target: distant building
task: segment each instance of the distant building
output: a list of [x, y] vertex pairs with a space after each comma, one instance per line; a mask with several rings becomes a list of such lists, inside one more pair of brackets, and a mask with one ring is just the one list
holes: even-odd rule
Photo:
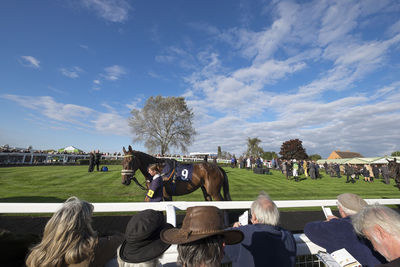
[[332, 152], [328, 158], [329, 159], [336, 159], [353, 158], [363, 158], [363, 156], [359, 153], [355, 152], [345, 151], [336, 150]]

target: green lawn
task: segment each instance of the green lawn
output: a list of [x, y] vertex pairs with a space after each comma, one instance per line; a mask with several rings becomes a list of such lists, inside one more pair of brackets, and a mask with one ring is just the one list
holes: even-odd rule
[[[133, 183], [129, 186], [121, 185], [121, 166], [110, 165], [109, 172], [99, 172], [87, 173], [87, 166], [45, 166], [0, 168], [0, 202], [61, 202], [71, 196], [76, 196], [91, 202], [119, 202], [142, 201], [145, 193]], [[358, 194], [364, 198], [400, 198], [400, 191], [393, 186], [395, 181], [391, 180], [391, 185], [387, 185], [378, 180], [373, 183], [366, 183], [361, 180], [354, 184], [345, 184], [345, 176], [340, 179], [327, 177], [324, 173], [322, 179], [315, 180], [305, 179], [300, 182], [288, 181], [279, 171], [272, 171], [272, 175], [264, 175], [254, 174], [249, 170], [225, 168], [229, 179], [231, 196], [233, 200], [254, 200], [259, 191], [263, 190], [269, 193], [272, 199], [277, 200], [318, 199], [334, 199], [339, 193], [349, 192]], [[204, 200], [200, 189], [188, 195], [173, 198], [178, 201], [199, 201]], [[136, 177], [143, 183], [144, 179], [138, 170]]]

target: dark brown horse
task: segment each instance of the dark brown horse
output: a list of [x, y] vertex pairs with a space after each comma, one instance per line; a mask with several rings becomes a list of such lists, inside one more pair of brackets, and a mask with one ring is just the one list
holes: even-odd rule
[[[193, 163], [192, 180], [189, 182], [178, 180], [173, 181], [172, 179], [164, 180], [164, 189], [163, 194], [164, 200], [172, 200], [172, 196], [176, 196], [188, 194], [194, 191], [200, 187], [201, 188], [206, 201], [217, 200], [231, 200], [227, 175], [223, 169], [215, 164], [203, 162], [201, 163]], [[148, 173], [147, 169], [149, 165], [154, 163], [165, 164], [165, 160], [156, 158], [142, 152], [132, 150], [130, 145], [127, 152], [123, 147], [124, 157], [122, 164], [124, 169], [121, 171], [122, 177], [122, 184], [129, 185], [132, 179], [137, 181], [134, 175], [139, 168], [140, 170], [147, 180], [151, 180], [152, 176]], [[221, 194], [221, 186], [223, 188], [224, 198]]]

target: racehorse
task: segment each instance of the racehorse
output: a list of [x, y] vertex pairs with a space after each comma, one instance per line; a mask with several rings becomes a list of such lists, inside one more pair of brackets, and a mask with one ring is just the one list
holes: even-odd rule
[[393, 160], [392, 161], [387, 159], [388, 163], [388, 167], [390, 176], [393, 177], [399, 190], [400, 190], [400, 163], [397, 163], [396, 158]]
[[[164, 179], [163, 199], [168, 201], [172, 201], [172, 196], [176, 196], [188, 194], [194, 191], [200, 187], [202, 189], [203, 195], [206, 201], [217, 200], [217, 201], [226, 200], [231, 200], [229, 189], [228, 177], [223, 169], [215, 164], [213, 164], [206, 162], [200, 163], [193, 163], [192, 177], [191, 181], [184, 181], [177, 179]], [[124, 169], [121, 171], [122, 179], [122, 184], [129, 185], [132, 179], [140, 186], [135, 177], [134, 176], [138, 168], [149, 182], [152, 178], [147, 169], [150, 164], [156, 163], [165, 165], [165, 160], [156, 158], [142, 152], [133, 150], [130, 145], [127, 152], [123, 146], [124, 158], [122, 164]], [[221, 194], [221, 186], [223, 188], [224, 198]]]

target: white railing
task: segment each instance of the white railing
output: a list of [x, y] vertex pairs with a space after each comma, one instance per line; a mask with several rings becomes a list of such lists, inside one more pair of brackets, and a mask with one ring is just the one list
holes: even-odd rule
[[[166, 212], [168, 222], [176, 226], [176, 210], [185, 210], [189, 207], [198, 206], [215, 206], [223, 210], [236, 209], [249, 209], [251, 205], [252, 201], [232, 201], [226, 202], [222, 201], [208, 202], [200, 201], [198, 202], [159, 202], [155, 203], [141, 202], [106, 203], [92, 203], [94, 206], [94, 212], [126, 212], [139, 211], [147, 209], [152, 209]], [[0, 213], [53, 213], [61, 207], [62, 203], [0, 203]], [[336, 206], [336, 199], [331, 200], [292, 200], [274, 201], [279, 208], [323, 207]], [[308, 255], [313, 255], [324, 249], [313, 243], [303, 234], [294, 234], [297, 246], [297, 256]], [[175, 263], [177, 258], [177, 248], [174, 244], [165, 252], [161, 262], [164, 264], [171, 263]], [[385, 205], [400, 205], [400, 199], [365, 199], [369, 204], [378, 203]]]
[[[198, 206], [215, 206], [223, 210], [242, 209], [249, 209], [251, 205], [252, 201], [222, 201], [206, 202], [202, 201], [194, 202], [189, 202], [178, 201], [174, 202], [133, 202], [111, 203], [92, 203], [94, 206], [94, 212], [130, 212], [139, 211], [147, 209], [152, 209], [166, 212], [168, 222], [176, 226], [176, 210], [185, 210], [189, 207]], [[0, 203], [0, 213], [25, 213], [29, 214], [38, 213], [53, 213], [61, 207], [62, 203]], [[331, 206], [336, 206], [336, 199], [330, 200], [287, 200], [275, 201], [278, 208], [328, 207]], [[319, 251], [324, 249], [314, 244], [303, 234], [294, 234], [297, 245], [297, 255], [314, 255]], [[166, 252], [162, 260], [162, 264], [176, 262], [177, 254], [177, 250], [176, 246], [171, 246]], [[369, 204], [378, 203], [385, 205], [400, 205], [400, 199], [365, 199]]]

